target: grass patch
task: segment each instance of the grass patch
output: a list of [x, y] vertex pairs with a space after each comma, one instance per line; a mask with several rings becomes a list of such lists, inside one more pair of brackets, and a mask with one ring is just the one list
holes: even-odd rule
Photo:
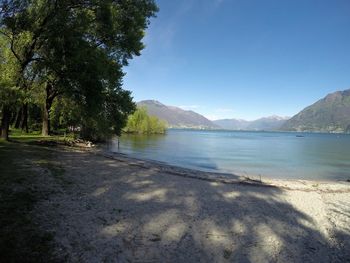
[[62, 135], [42, 136], [40, 131], [33, 131], [28, 133], [24, 133], [22, 130], [16, 129], [11, 129], [9, 134], [9, 138], [11, 141], [24, 143], [35, 144], [40, 144], [40, 142], [64, 142], [73, 141], [75, 137], [74, 133], [70, 133], [65, 135]]
[[12, 128], [9, 131], [9, 135], [12, 136], [40, 136], [41, 132], [39, 131], [31, 131], [28, 133], [27, 133], [24, 131], [20, 129], [16, 129]]
[[38, 175], [34, 172], [30, 171], [25, 165], [21, 165], [25, 160], [37, 158], [49, 158], [46, 149], [38, 149], [34, 147], [18, 143], [13, 143], [0, 140], [0, 165], [1, 169], [0, 182], [0, 262], [54, 262], [51, 256], [52, 252], [50, 242], [53, 237], [51, 234], [41, 232], [33, 220], [33, 208], [37, 201], [46, 196], [35, 187], [35, 181]]

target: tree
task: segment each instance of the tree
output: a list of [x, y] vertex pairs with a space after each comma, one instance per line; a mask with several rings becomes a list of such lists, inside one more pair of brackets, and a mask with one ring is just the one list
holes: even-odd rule
[[9, 49], [9, 43], [6, 38], [0, 35], [0, 105], [2, 118], [1, 119], [1, 128], [0, 132], [3, 139], [8, 139], [8, 133], [11, 116], [11, 112], [14, 106], [17, 102], [20, 96], [19, 90], [16, 84], [16, 73], [18, 70], [19, 65], [13, 55]]
[[125, 127], [124, 131], [127, 133], [151, 134], [164, 134], [166, 130], [166, 126], [167, 126], [165, 122], [158, 119], [157, 117], [153, 116], [149, 116], [147, 112], [147, 108], [141, 107], [136, 110], [133, 114], [129, 116], [126, 127]]
[[142, 39], [149, 22], [150, 17], [154, 16], [157, 8], [153, 0], [33, 0], [29, 1], [9, 0], [0, 3], [0, 32], [7, 38], [10, 49], [19, 66], [17, 73], [16, 86], [20, 89], [24, 89], [28, 79], [32, 79], [41, 89], [43, 109], [43, 123], [42, 127], [43, 135], [48, 135], [50, 130], [50, 111], [54, 101], [59, 96], [69, 98], [78, 104], [83, 117], [81, 123], [83, 130], [82, 134], [87, 137], [95, 137], [96, 133], [111, 124], [113, 133], [119, 133], [128, 116], [135, 108], [129, 92], [125, 92], [122, 88], [123, 66], [127, 65], [129, 60], [138, 55], [143, 48]]

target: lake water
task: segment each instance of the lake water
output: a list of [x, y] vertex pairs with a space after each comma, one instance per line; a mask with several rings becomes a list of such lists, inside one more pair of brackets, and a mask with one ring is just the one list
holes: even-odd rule
[[120, 139], [119, 151], [115, 139], [109, 147], [111, 151], [124, 153], [139, 158], [156, 160], [179, 166], [209, 171], [231, 173], [269, 178], [303, 179], [320, 180], [339, 180], [350, 179], [350, 135], [339, 134], [296, 133], [274, 132], [217, 131], [189, 130], [181, 130], [171, 129], [164, 135], [153, 135], [149, 136], [139, 135], [123, 135]]

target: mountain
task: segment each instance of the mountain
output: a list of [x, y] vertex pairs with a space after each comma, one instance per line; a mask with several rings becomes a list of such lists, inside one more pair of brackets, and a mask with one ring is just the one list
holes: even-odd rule
[[230, 130], [245, 130], [249, 124], [250, 122], [245, 120], [239, 119], [221, 119], [217, 120], [214, 120], [213, 123], [214, 123], [220, 127], [220, 128]]
[[288, 117], [282, 117], [274, 115], [273, 116], [265, 117], [252, 121], [250, 123], [247, 128], [249, 130], [264, 130], [269, 131], [276, 130], [280, 129], [283, 124], [290, 118]]
[[170, 127], [185, 128], [215, 129], [242, 130], [278, 130], [284, 123], [288, 118], [276, 116], [265, 117], [252, 121], [248, 121], [240, 119], [224, 119], [212, 121], [209, 120], [203, 116], [193, 111], [188, 110], [184, 110], [178, 107], [170, 106], [165, 105], [158, 101], [154, 100], [145, 100], [137, 103], [137, 107], [146, 107], [149, 114], [155, 116], [156, 116], [160, 119], [164, 120], [168, 123]]
[[137, 103], [137, 107], [146, 107], [149, 114], [155, 116], [156, 116], [160, 119], [164, 120], [168, 123], [170, 127], [189, 128], [202, 128], [200, 129], [210, 128], [208, 129], [218, 128], [218, 126], [203, 116], [195, 112], [188, 110], [184, 110], [180, 108], [172, 106], [168, 106], [163, 104], [158, 101], [154, 100], [145, 100]]
[[288, 117], [281, 117], [277, 116], [273, 115], [275, 116], [266, 117], [258, 119], [253, 121], [249, 121], [238, 119], [224, 119], [212, 121], [219, 126], [224, 129], [235, 130], [265, 130], [267, 131], [276, 130], [280, 129], [283, 124], [288, 120]]
[[309, 106], [304, 109], [282, 125], [281, 130], [304, 131], [309, 131], [332, 132], [350, 132], [350, 89], [342, 91], [339, 91], [329, 94], [324, 98]]

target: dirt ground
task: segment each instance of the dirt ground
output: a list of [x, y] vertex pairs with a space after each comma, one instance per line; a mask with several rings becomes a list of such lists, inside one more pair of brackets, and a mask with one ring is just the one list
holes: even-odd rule
[[261, 183], [245, 181], [235, 176], [223, 176], [177, 168], [145, 161], [141, 161], [118, 155], [113, 157], [89, 152], [68, 150], [61, 148], [53, 148], [54, 163], [61, 172], [54, 175], [63, 183], [57, 184], [51, 182], [49, 171], [40, 167], [32, 168], [46, 176], [47, 180], [42, 180], [41, 187], [51, 189], [52, 193], [48, 199], [40, 201], [36, 206], [37, 220], [42, 229], [53, 234], [54, 254], [57, 259], [66, 262], [350, 262], [350, 184], [346, 182], [330, 183], [299, 181], [270, 181]]

